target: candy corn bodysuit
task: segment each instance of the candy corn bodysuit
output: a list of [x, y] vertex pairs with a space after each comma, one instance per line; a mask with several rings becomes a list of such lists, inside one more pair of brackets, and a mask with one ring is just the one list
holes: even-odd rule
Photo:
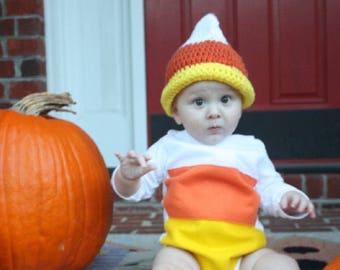
[[267, 212], [275, 216], [286, 216], [280, 208], [279, 203], [281, 197], [285, 192], [296, 189], [289, 185], [285, 184], [268, 157], [263, 143], [252, 136], [230, 135], [217, 145], [205, 145], [195, 140], [185, 131], [170, 131], [147, 151], [158, 168], [143, 177], [138, 191], [132, 196], [126, 199], [137, 201], [150, 197], [158, 186], [163, 184], [165, 233], [161, 237], [160, 242], [165, 245], [174, 246], [191, 252], [197, 258], [202, 270], [237, 269], [241, 257], [265, 246], [266, 242], [262, 224], [259, 222], [257, 214], [260, 206]]

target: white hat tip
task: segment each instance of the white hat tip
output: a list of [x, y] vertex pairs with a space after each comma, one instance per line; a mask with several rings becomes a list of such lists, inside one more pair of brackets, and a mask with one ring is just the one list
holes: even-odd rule
[[202, 17], [197, 23], [190, 37], [189, 38], [183, 45], [187, 45], [188, 44], [201, 42], [207, 40], [212, 40], [222, 42], [228, 44], [228, 43], [219, 26], [219, 22], [218, 19], [215, 14], [211, 13], [208, 13], [208, 14]]
[[208, 21], [212, 24], [217, 25], [218, 27], [219, 23], [218, 19], [215, 14], [211, 13], [207, 13], [209, 14], [204, 15], [199, 21], [197, 24], [201, 22]]

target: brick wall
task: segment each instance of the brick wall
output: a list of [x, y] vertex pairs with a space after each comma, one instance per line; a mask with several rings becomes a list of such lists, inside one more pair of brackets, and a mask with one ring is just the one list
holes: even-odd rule
[[16, 101], [29, 93], [46, 91], [45, 49], [44, 34], [43, 0], [0, 0], [0, 98], [0, 108], [7, 108]]
[[334, 174], [287, 174], [283, 176], [286, 182], [292, 185], [305, 192], [313, 201], [317, 207], [327, 206], [332, 205], [340, 205], [340, 174]]
[[[312, 173], [314, 174], [282, 174], [283, 177], [286, 183], [290, 184], [301, 190], [309, 196], [312, 200], [317, 208], [327, 207], [340, 206], [340, 174], [318, 174]], [[161, 201], [162, 197], [162, 192], [161, 188], [158, 188], [154, 196], [151, 200], [154, 201]], [[116, 196], [115, 198], [116, 202], [122, 200]]]

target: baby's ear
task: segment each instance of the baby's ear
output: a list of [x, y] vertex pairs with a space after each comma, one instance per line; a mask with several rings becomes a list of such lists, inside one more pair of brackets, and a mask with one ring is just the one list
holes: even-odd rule
[[180, 124], [181, 126], [182, 122], [178, 113], [177, 107], [174, 105], [172, 108], [172, 114], [175, 121], [179, 126]]
[[180, 125], [183, 123], [180, 121], [181, 120], [175, 117], [174, 118], [174, 119], [176, 123], [176, 124]]

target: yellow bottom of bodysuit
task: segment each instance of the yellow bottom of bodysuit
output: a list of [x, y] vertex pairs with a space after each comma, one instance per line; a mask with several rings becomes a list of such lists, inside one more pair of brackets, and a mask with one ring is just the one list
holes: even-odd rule
[[220, 221], [196, 220], [190, 220], [169, 218], [165, 224], [166, 235], [160, 240], [163, 245], [172, 246], [186, 250], [192, 253], [196, 258], [202, 270], [234, 270], [240, 257], [265, 246], [266, 242], [264, 232], [251, 226], [234, 224]]

